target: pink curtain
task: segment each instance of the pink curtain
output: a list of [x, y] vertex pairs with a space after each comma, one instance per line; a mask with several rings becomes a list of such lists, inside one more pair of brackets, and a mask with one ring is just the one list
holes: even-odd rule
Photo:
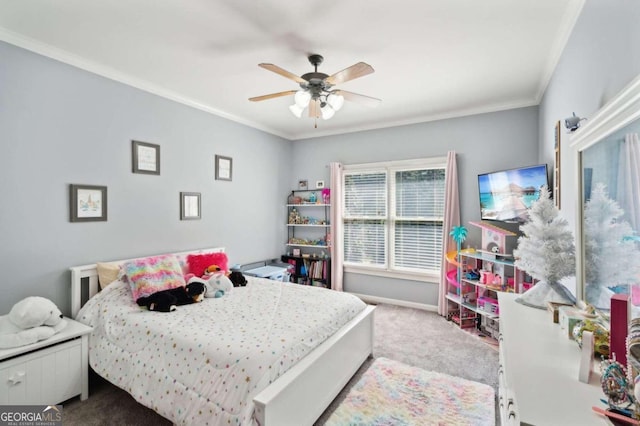
[[341, 176], [343, 167], [342, 164], [335, 162], [330, 162], [330, 180], [331, 196], [330, 219], [331, 245], [330, 249], [331, 263], [331, 275], [332, 289], [339, 291], [343, 291], [343, 236], [342, 209], [342, 185]]
[[441, 274], [439, 287], [438, 308], [438, 314], [445, 316], [447, 309], [446, 310], [447, 298], [446, 300], [447, 288], [446, 273], [455, 267], [447, 262], [445, 257], [448, 252], [457, 249], [456, 244], [449, 234], [452, 228], [460, 225], [460, 209], [457, 170], [456, 155], [455, 151], [449, 151], [447, 155], [447, 162], [445, 180], [445, 206], [443, 230], [443, 254], [441, 268]]

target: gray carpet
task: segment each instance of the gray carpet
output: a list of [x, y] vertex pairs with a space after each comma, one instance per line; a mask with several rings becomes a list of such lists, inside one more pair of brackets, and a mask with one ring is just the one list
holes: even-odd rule
[[[436, 314], [420, 310], [379, 304], [375, 312], [374, 357], [384, 357], [432, 371], [444, 373], [487, 384], [497, 390], [498, 353], [496, 348], [484, 343], [482, 338], [463, 331]], [[128, 394], [93, 373], [90, 379], [90, 397], [85, 402], [75, 398], [65, 403], [63, 411], [65, 426], [76, 425], [90, 426], [109, 425], [168, 425], [172, 423], [138, 403]], [[363, 365], [349, 383], [317, 421], [316, 425], [321, 426], [372, 362], [370, 358]], [[500, 424], [497, 413], [496, 424]]]

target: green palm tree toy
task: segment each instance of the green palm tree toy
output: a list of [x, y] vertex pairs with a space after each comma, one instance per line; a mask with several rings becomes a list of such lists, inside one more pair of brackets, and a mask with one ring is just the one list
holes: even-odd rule
[[[459, 266], [461, 263], [460, 254], [462, 242], [464, 242], [467, 236], [468, 230], [463, 226], [454, 226], [449, 234], [456, 243], [457, 245], [457, 259]], [[459, 276], [458, 279], [459, 281]]]

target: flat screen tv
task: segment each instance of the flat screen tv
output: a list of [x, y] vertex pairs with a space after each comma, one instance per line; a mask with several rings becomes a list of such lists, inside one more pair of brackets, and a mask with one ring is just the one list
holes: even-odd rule
[[478, 182], [481, 213], [481, 219], [517, 223], [525, 223], [528, 219], [528, 212], [533, 202], [539, 198], [541, 186], [548, 184], [547, 168], [546, 164], [493, 172], [478, 175]]

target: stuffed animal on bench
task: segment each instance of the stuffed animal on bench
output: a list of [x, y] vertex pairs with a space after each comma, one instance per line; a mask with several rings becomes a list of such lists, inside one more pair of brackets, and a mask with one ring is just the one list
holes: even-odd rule
[[11, 348], [31, 344], [49, 338], [67, 326], [67, 322], [58, 308], [51, 300], [41, 297], [33, 296], [23, 299], [14, 305], [8, 315], [0, 316], [0, 348]]
[[178, 306], [201, 302], [207, 289], [203, 283], [195, 282], [190, 282], [184, 287], [179, 287], [171, 289], [159, 291], [149, 296], [139, 298], [136, 302], [139, 306], [146, 307], [149, 311], [168, 312], [175, 311]]

